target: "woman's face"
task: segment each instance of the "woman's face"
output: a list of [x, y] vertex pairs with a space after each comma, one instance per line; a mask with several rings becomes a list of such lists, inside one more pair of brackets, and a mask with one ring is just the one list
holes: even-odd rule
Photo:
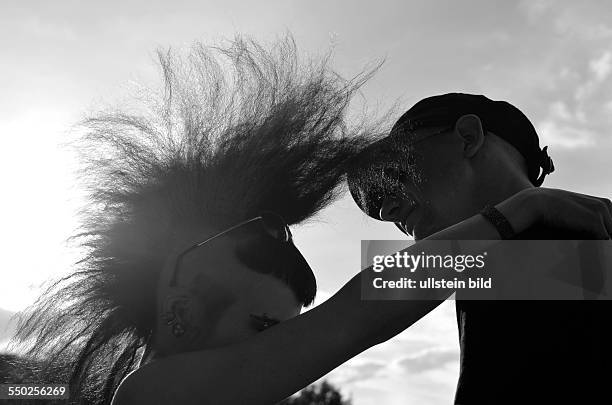
[[[237, 241], [230, 236], [222, 236], [211, 241], [187, 254], [181, 262], [178, 271], [177, 282], [178, 288], [167, 288], [159, 297], [163, 312], [172, 311], [185, 328], [185, 335], [178, 337], [174, 336], [165, 342], [166, 345], [175, 345], [174, 351], [180, 346], [182, 351], [217, 347], [235, 343], [248, 338], [279, 322], [292, 318], [300, 313], [302, 305], [290, 287], [273, 275], [261, 273], [267, 269], [254, 269], [245, 264], [236, 253], [237, 249]], [[278, 261], [274, 261], [273, 255], [265, 255], [272, 265], [279, 265]], [[159, 326], [170, 331], [171, 327], [162, 322]]]

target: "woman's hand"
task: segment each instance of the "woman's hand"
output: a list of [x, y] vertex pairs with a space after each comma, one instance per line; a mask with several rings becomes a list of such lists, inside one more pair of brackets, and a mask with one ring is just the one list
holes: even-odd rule
[[595, 239], [612, 239], [612, 203], [610, 199], [597, 197], [563, 190], [546, 188], [530, 188], [520, 192], [496, 206], [509, 220], [517, 234], [536, 224], [542, 224], [550, 227], [567, 229], [591, 235]]

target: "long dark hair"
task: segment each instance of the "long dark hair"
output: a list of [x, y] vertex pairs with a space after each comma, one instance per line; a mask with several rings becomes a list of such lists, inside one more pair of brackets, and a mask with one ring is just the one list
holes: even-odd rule
[[197, 42], [186, 55], [169, 50], [157, 52], [163, 82], [159, 88], [141, 91], [129, 108], [103, 110], [83, 120], [83, 132], [76, 144], [85, 162], [81, 174], [90, 199], [82, 214], [82, 228], [73, 239], [86, 253], [67, 276], [53, 282], [35, 304], [26, 312], [16, 337], [22, 351], [40, 365], [36, 375], [43, 382], [62, 382], [71, 384], [71, 400], [80, 403], [109, 403], [118, 383], [136, 364], [156, 321], [156, 283], [163, 261], [182, 229], [204, 226], [222, 228], [267, 210], [280, 214], [290, 225], [307, 220], [336, 197], [349, 159], [368, 142], [367, 129], [348, 127], [346, 116], [351, 98], [374, 71], [370, 70], [346, 81], [329, 67], [329, 57], [301, 62], [292, 38], [288, 36], [267, 49], [252, 40], [237, 38], [221, 46], [209, 47]]

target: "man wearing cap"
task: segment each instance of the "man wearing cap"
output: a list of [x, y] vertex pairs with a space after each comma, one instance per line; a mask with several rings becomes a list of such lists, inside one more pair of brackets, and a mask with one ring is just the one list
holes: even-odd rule
[[[509, 223], [492, 206], [524, 189], [542, 185], [545, 176], [555, 170], [546, 148], [540, 149], [538, 135], [529, 120], [519, 109], [504, 101], [494, 101], [482, 95], [451, 93], [422, 99], [397, 121], [388, 137], [368, 147], [357, 159], [348, 177], [350, 192], [359, 207], [371, 217], [393, 223], [404, 232], [418, 240], [481, 212], [505, 239], [586, 239], [590, 237], [558, 229], [536, 227], [516, 236]], [[460, 375], [455, 400], [455, 404], [541, 403], [612, 403], [607, 384], [611, 375], [610, 364], [612, 358], [611, 307], [609, 302], [593, 301], [456, 301], [461, 353]]]

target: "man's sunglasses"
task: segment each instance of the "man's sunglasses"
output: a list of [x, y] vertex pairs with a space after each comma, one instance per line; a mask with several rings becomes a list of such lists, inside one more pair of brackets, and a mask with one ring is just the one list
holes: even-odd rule
[[293, 239], [290, 229], [283, 218], [279, 215], [273, 212], [265, 211], [258, 216], [241, 222], [214, 235], [194, 244], [187, 248], [177, 255], [173, 268], [170, 282], [170, 286], [175, 286], [177, 282], [178, 269], [185, 255], [211, 241], [249, 224], [259, 222], [265, 234], [280, 242], [291, 243]]

